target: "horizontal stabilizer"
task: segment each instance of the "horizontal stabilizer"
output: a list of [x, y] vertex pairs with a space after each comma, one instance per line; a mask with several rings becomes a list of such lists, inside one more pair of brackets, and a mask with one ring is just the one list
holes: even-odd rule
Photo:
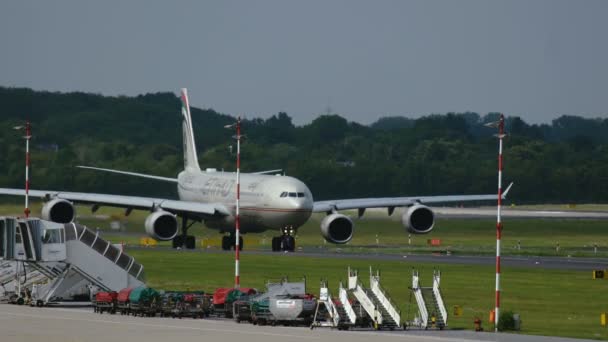
[[101, 168], [86, 166], [76, 166], [77, 168], [94, 170], [96, 171], [100, 171], [125, 175], [151, 179], [169, 182], [177, 183], [179, 181], [175, 178], [172, 178], [157, 176], [138, 173], [124, 171], [109, 169]]

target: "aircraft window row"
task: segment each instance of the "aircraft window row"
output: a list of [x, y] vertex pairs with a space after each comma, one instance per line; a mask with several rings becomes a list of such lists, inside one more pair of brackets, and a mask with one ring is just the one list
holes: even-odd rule
[[305, 194], [302, 192], [282, 192], [280, 196], [281, 198], [288, 197], [297, 198], [301, 198], [305, 197]]

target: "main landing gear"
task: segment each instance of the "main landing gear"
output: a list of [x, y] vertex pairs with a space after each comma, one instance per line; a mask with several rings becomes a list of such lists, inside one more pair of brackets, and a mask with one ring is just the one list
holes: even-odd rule
[[295, 229], [292, 227], [285, 227], [281, 229], [281, 236], [275, 237], [272, 238], [272, 251], [283, 251], [287, 252], [287, 251], [291, 252], [295, 251]]
[[[229, 234], [231, 235], [226, 236], [226, 235], [222, 237], [222, 250], [228, 250], [235, 249], [235, 233], [233, 232]], [[244, 245], [243, 244], [243, 240], [242, 236], [239, 236], [239, 250], [243, 250]]]
[[183, 248], [190, 249], [195, 249], [196, 245], [196, 240], [194, 236], [187, 234], [188, 230], [196, 221], [192, 221], [188, 226], [188, 217], [184, 214], [182, 218], [182, 234], [174, 237], [172, 241], [172, 247], [175, 249]]

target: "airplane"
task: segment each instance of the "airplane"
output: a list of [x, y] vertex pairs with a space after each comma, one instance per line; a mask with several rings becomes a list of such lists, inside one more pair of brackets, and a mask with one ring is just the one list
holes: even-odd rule
[[[199, 165], [194, 136], [187, 89], [181, 89], [184, 170], [174, 178], [117, 170], [86, 166], [80, 168], [145, 178], [177, 184], [179, 200], [131, 196], [42, 190], [29, 190], [29, 196], [44, 200], [41, 215], [43, 219], [61, 223], [71, 223], [76, 217], [75, 204], [90, 204], [94, 213], [100, 206], [123, 207], [127, 216], [133, 210], [146, 210], [150, 212], [145, 221], [145, 232], [154, 239], [164, 241], [173, 240], [173, 248], [182, 247], [194, 248], [194, 237], [187, 234], [189, 228], [198, 221], [224, 234], [222, 241], [222, 250], [235, 249], [236, 173], [219, 171], [209, 168], [202, 170]], [[371, 198], [345, 199], [314, 201], [312, 193], [306, 184], [294, 177], [269, 174], [276, 170], [253, 173], [241, 173], [240, 210], [240, 232], [244, 234], [251, 232], [277, 231], [281, 234], [272, 238], [272, 251], [295, 251], [295, 235], [299, 227], [306, 223], [313, 213], [327, 213], [320, 223], [321, 234], [329, 243], [340, 244], [348, 243], [353, 237], [355, 225], [351, 217], [344, 215], [339, 211], [357, 209], [360, 218], [367, 208], [387, 208], [389, 217], [397, 207], [408, 207], [400, 220], [409, 233], [424, 234], [431, 232], [435, 222], [435, 214], [428, 204], [453, 202], [497, 200], [497, 194]], [[20, 189], [0, 188], [0, 195], [25, 196], [25, 191]], [[181, 217], [181, 235], [178, 235], [178, 217]], [[505, 198], [512, 184], [501, 195]], [[243, 248], [242, 236], [239, 241], [239, 249]]]

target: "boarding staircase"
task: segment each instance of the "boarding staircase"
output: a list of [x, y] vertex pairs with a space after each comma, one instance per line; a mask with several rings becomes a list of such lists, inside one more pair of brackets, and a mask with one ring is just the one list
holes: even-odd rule
[[380, 286], [380, 280], [379, 273], [374, 276], [370, 270], [370, 289], [364, 288], [358, 279], [358, 271], [349, 269], [348, 270], [349, 278], [348, 289], [354, 296], [370, 318], [375, 329], [386, 329], [393, 330], [401, 327], [400, 312], [390, 299], [384, 290]]
[[[0, 258], [15, 265], [21, 264], [25, 266], [25, 273], [17, 276], [16, 265], [12, 273], [13, 291], [20, 295], [16, 288], [23, 287], [28, 289], [36, 305], [44, 305], [74, 299], [90, 293], [92, 288], [115, 292], [127, 287], [134, 287], [143, 285], [144, 276], [143, 267], [118, 247], [101, 238], [98, 232], [94, 232], [83, 226], [73, 223], [59, 224], [34, 218], [30, 219], [19, 219], [0, 217]], [[30, 281], [23, 281], [27, 276]], [[7, 279], [12, 278], [8, 274]]]
[[401, 328], [401, 313], [397, 305], [393, 302], [384, 289], [380, 286], [380, 272], [377, 270], [375, 276], [371, 267], [370, 268], [370, 289], [367, 291], [368, 295], [376, 305], [382, 316], [382, 327], [393, 331], [396, 328]]
[[425, 329], [432, 328], [442, 329], [446, 327], [448, 318], [447, 311], [441, 294], [440, 285], [441, 275], [439, 271], [434, 271], [433, 276], [433, 287], [420, 287], [419, 275], [417, 271], [413, 271], [412, 280], [412, 285], [411, 289], [416, 299], [418, 310], [418, 315], [411, 324]]
[[320, 294], [315, 311], [315, 312], [311, 326], [311, 330], [315, 327], [328, 327], [335, 328], [339, 327], [341, 319], [337, 306], [333, 301], [329, 291], [328, 285], [326, 280], [322, 280], [320, 287]]

